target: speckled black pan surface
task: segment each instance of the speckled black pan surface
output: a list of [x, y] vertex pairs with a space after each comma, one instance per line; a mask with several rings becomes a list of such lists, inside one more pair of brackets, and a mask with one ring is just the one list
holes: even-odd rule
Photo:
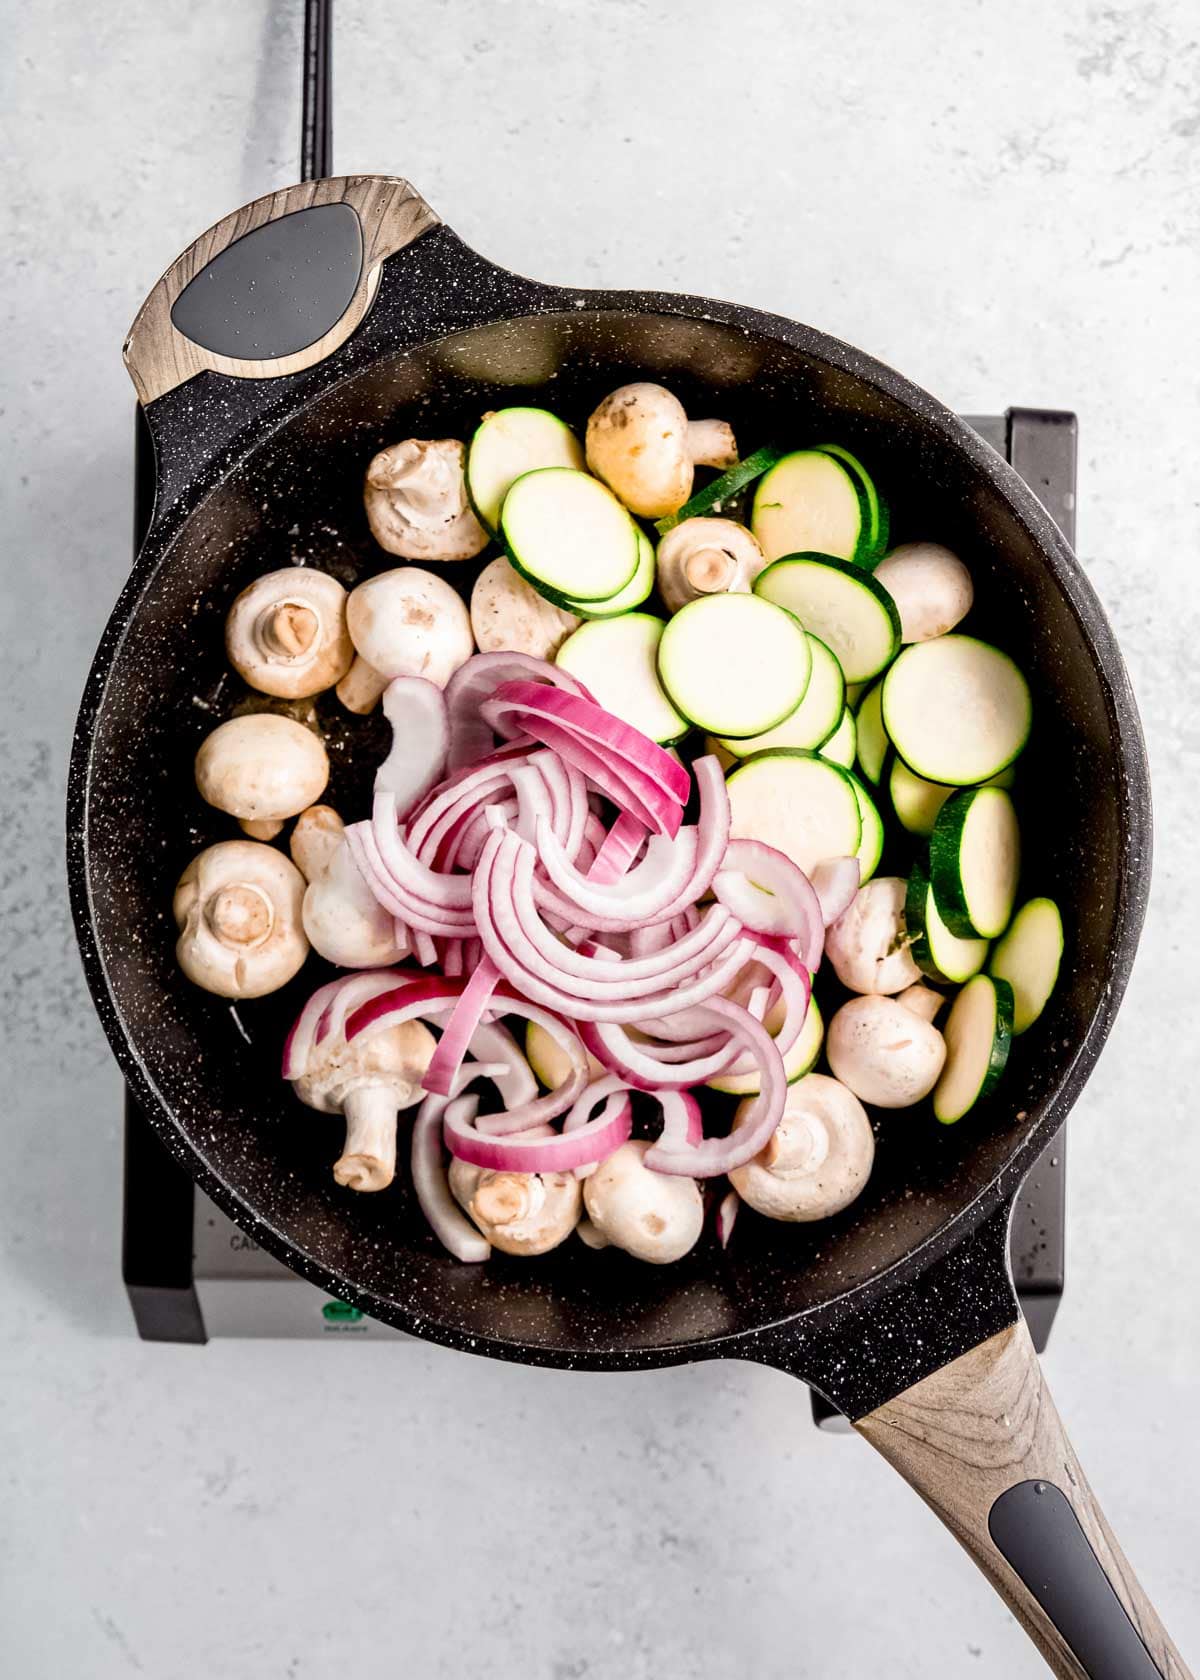
[[[356, 335], [324, 365], [284, 380], [245, 383], [203, 374], [149, 408], [159, 479], [154, 524], [98, 650], [78, 722], [70, 782], [69, 853], [74, 909], [89, 982], [117, 1057], [153, 1124], [210, 1195], [265, 1246], [336, 1295], [421, 1336], [494, 1356], [595, 1368], [636, 1367], [724, 1353], [772, 1360], [814, 1380], [851, 1413], [867, 1409], [1013, 1316], [1002, 1264], [1005, 1206], [1088, 1077], [1123, 992], [1143, 916], [1151, 857], [1146, 755], [1124, 668], [1101, 609], [1058, 530], [1014, 473], [958, 419], [890, 370], [814, 330], [737, 306], [669, 295], [582, 293], [539, 286], [489, 266], [441, 227], [389, 261], [374, 309]], [[635, 377], [661, 378], [693, 413], [730, 418], [745, 452], [763, 440], [848, 443], [871, 464], [893, 509], [893, 537], [934, 536], [961, 551], [977, 581], [973, 627], [1012, 652], [1029, 675], [1037, 703], [1035, 734], [1019, 779], [1031, 891], [1050, 892], [1063, 906], [1068, 942], [1061, 984], [1042, 1022], [1018, 1042], [998, 1094], [959, 1127], [941, 1128], [923, 1111], [882, 1120], [876, 1170], [864, 1197], [840, 1219], [810, 1228], [772, 1224], [744, 1212], [728, 1253], [709, 1238], [683, 1263], [660, 1270], [573, 1244], [541, 1260], [463, 1267], [439, 1250], [402, 1182], [383, 1195], [355, 1196], [332, 1184], [339, 1123], [302, 1109], [276, 1074], [284, 1027], [324, 972], [314, 961], [284, 994], [237, 1008], [189, 987], [173, 964], [172, 885], [194, 851], [235, 831], [193, 792], [194, 748], [237, 698], [222, 652], [222, 620], [235, 593], [260, 572], [301, 558], [351, 583], [392, 563], [369, 539], [359, 495], [364, 464], [379, 446], [410, 434], [468, 436], [483, 409], [515, 400], [544, 404], [578, 425], [607, 389]], [[321, 698], [335, 768], [330, 798], [344, 810], [362, 809], [376, 752], [349, 752], [370, 733]], [[467, 593], [478, 565], [443, 568]]]

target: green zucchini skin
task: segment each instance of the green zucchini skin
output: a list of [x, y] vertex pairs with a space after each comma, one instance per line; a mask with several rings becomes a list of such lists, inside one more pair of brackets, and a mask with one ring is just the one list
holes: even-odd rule
[[[948, 1031], [955, 1007], [963, 1003], [967, 992], [977, 994], [990, 987], [992, 1005], [990, 1045], [979, 1083], [968, 1103], [952, 1112], [947, 1112], [939, 1098], [944, 1084], [940, 1081], [934, 1092], [933, 1103], [935, 1116], [943, 1125], [953, 1124], [966, 1116], [981, 1101], [994, 1091], [1006, 1068], [1011, 1048], [1014, 1010], [1012, 989], [1007, 981], [980, 972], [966, 983], [956, 999], [946, 1023]], [[946, 1072], [950, 1071], [949, 1060]]]
[[930, 878], [928, 852], [914, 862], [909, 877], [905, 908], [905, 922], [914, 961], [927, 977], [944, 984], [960, 984], [966, 982], [982, 969], [987, 955], [987, 941], [976, 941], [980, 948], [973, 966], [961, 973], [947, 973], [939, 963], [935, 947], [936, 936], [930, 926], [929, 907], [931, 901], [935, 912], [937, 907]]
[[859, 458], [843, 446], [835, 444], [817, 445], [820, 452], [837, 458], [848, 470], [858, 492], [864, 515], [864, 534], [862, 543], [854, 558], [857, 563], [871, 570], [887, 552], [890, 534], [890, 517], [887, 505], [881, 496], [872, 477]]
[[970, 818], [976, 809], [983, 811], [982, 800], [993, 806], [1001, 801], [1006, 809], [1005, 820], [1016, 834], [1016, 823], [1010, 795], [1001, 788], [974, 787], [960, 790], [947, 799], [938, 814], [930, 838], [930, 873], [938, 912], [948, 929], [959, 938], [993, 938], [1002, 933], [1011, 918], [1016, 892], [1015, 873], [1006, 907], [994, 926], [981, 925], [982, 919], [970, 902], [966, 878]]
[[773, 467], [787, 452], [770, 445], [764, 445], [736, 464], [693, 495], [680, 509], [655, 521], [655, 529], [662, 537], [685, 520], [722, 509], [727, 502]]

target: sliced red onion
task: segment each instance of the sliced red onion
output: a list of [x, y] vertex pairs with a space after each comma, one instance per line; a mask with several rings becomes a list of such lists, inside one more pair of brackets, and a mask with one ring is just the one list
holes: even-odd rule
[[471, 899], [469, 883], [460, 877], [433, 870], [420, 863], [407, 845], [398, 824], [394, 796], [382, 791], [374, 797], [371, 825], [383, 863], [396, 886], [439, 910], [450, 911], [469, 911]]
[[500, 977], [494, 965], [487, 959], [473, 972], [444, 1025], [438, 1044], [422, 1081], [423, 1088], [430, 1093], [449, 1096], [473, 1037], [490, 1002]]
[[650, 836], [643, 861], [605, 886], [597, 883], [593, 876], [579, 872], [545, 823], [536, 832], [538, 859], [554, 887], [582, 916], [620, 917], [630, 929], [661, 918], [661, 907], [674, 904], [695, 877], [699, 835], [694, 828], [682, 828], [671, 841], [660, 835]]
[[858, 857], [840, 857], [822, 861], [815, 866], [810, 879], [821, 906], [824, 924], [826, 929], [843, 914], [854, 900], [860, 885], [861, 865]]
[[724, 860], [712, 883], [714, 893], [751, 932], [796, 940], [807, 951], [823, 943], [824, 924], [820, 902], [808, 878], [790, 858], [774, 848], [754, 840], [734, 839], [729, 843]]
[[492, 1070], [487, 1075], [498, 1091], [507, 1111], [517, 1109], [535, 1100], [538, 1094], [538, 1084], [526, 1059], [509, 1030], [496, 1021], [480, 1023], [471, 1039], [470, 1052], [481, 1064], [488, 1064]]
[[444, 976], [449, 979], [459, 978], [463, 972], [462, 948], [463, 942], [460, 938], [442, 940], [439, 956], [439, 966]]
[[315, 1044], [325, 1042], [331, 1031], [340, 1040], [347, 1016], [362, 1003], [420, 978], [389, 967], [344, 975], [321, 987], [310, 996], [289, 1032], [283, 1049], [282, 1076], [289, 1081], [304, 1076]]
[[433, 938], [428, 932], [423, 929], [414, 927], [412, 934], [412, 943], [413, 955], [418, 964], [424, 968], [437, 967], [437, 953]]
[[730, 1189], [718, 1206], [715, 1217], [715, 1228], [719, 1243], [723, 1249], [727, 1247], [733, 1230], [740, 1204], [740, 1199], [735, 1190]]
[[445, 696], [451, 731], [450, 768], [455, 769], [486, 756], [492, 748], [492, 730], [481, 714], [481, 706], [501, 684], [518, 679], [535, 684], [550, 684], [574, 695], [587, 696], [588, 691], [565, 670], [529, 655], [508, 651], [476, 654], [455, 672], [446, 687]]
[[498, 762], [493, 760], [463, 772], [459, 778], [452, 778], [436, 789], [420, 811], [411, 815], [406, 828], [406, 837], [410, 848], [421, 862], [429, 866], [451, 842], [458, 830], [484, 806], [496, 800], [511, 797], [511, 770], [527, 762], [529, 753], [512, 753], [508, 759]]
[[537, 684], [518, 681], [503, 684], [483, 707], [484, 718], [503, 736], [524, 732], [556, 751], [583, 774], [622, 810], [628, 812], [656, 831], [671, 834], [677, 830], [690, 790], [688, 771], [645, 736], [591, 701]]
[[644, 825], [626, 812], [620, 812], [600, 844], [586, 873], [587, 880], [599, 885], [611, 884], [625, 875], [632, 866], [646, 839], [647, 831]]
[[679, 1145], [673, 1140], [659, 1139], [646, 1154], [644, 1165], [653, 1170], [675, 1175], [704, 1178], [726, 1173], [754, 1158], [768, 1142], [783, 1115], [787, 1092], [787, 1077], [780, 1051], [762, 1026], [747, 1011], [723, 998], [712, 998], [705, 1007], [708, 1013], [731, 1028], [751, 1052], [759, 1070], [760, 1092], [751, 1101], [745, 1122], [727, 1138], [708, 1138], [696, 1146]]
[[740, 1043], [729, 1034], [722, 1035], [715, 1050], [706, 1055], [675, 1063], [655, 1057], [630, 1038], [627, 1029], [609, 1023], [584, 1021], [579, 1023], [580, 1036], [586, 1048], [600, 1063], [637, 1090], [650, 1093], [680, 1091], [705, 1082], [724, 1070], [741, 1052]]
[[422, 1103], [413, 1126], [411, 1142], [411, 1173], [418, 1204], [438, 1239], [455, 1258], [466, 1263], [479, 1263], [490, 1258], [491, 1246], [456, 1203], [450, 1190], [442, 1153], [442, 1121], [451, 1098], [431, 1094]]
[[488, 1171], [533, 1173], [572, 1172], [577, 1168], [605, 1160], [629, 1138], [632, 1128], [632, 1110], [627, 1094], [622, 1093], [622, 1100], [607, 1105], [601, 1115], [572, 1130], [546, 1136], [511, 1135], [503, 1138], [484, 1134], [475, 1127], [469, 1098], [451, 1102], [444, 1114], [443, 1133], [446, 1146], [455, 1157]]
[[425, 795], [442, 776], [449, 748], [450, 734], [446, 702], [442, 690], [422, 677], [400, 676], [390, 681], [382, 696], [382, 710], [392, 730], [392, 748], [376, 772], [374, 792], [389, 792], [394, 798], [398, 815], [403, 818]]
[[664, 1092], [659, 1099], [663, 1120], [659, 1144], [669, 1148], [680, 1147], [699, 1147], [703, 1140], [703, 1122], [698, 1100], [689, 1092]]

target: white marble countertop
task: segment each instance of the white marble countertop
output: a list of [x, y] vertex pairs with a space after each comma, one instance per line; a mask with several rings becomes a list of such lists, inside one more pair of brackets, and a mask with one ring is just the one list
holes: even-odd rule
[[[137, 303], [174, 253], [223, 212], [296, 176], [300, 4], [46, 0], [8, 11], [1, 94], [20, 152], [4, 188], [4, 681], [0, 876], [7, 1169], [0, 1177], [0, 1670], [26, 1679], [147, 1675], [159, 1680], [495, 1675], [501, 1680], [960, 1675], [1001, 1680], [1043, 1672], [1015, 1623], [907, 1489], [859, 1442], [815, 1433], [802, 1388], [765, 1369], [709, 1365], [629, 1378], [523, 1371], [422, 1346], [238, 1343], [156, 1348], [136, 1341], [119, 1277], [119, 1081], [84, 992], [66, 906], [60, 843], [64, 761], [84, 670], [129, 561], [131, 400], [118, 350]], [[336, 167], [406, 173], [469, 243], [501, 262], [546, 279], [680, 289], [743, 300], [804, 319], [875, 352], [963, 411], [992, 412], [1011, 403], [1076, 408], [1081, 422], [1080, 553], [1119, 631], [1143, 711], [1155, 772], [1159, 848], [1149, 924], [1122, 1018], [1071, 1123], [1068, 1288], [1046, 1362], [1059, 1403], [1114, 1525], [1185, 1654], [1200, 1653], [1197, 1240], [1197, 796], [1200, 792], [1200, 587], [1197, 583], [1200, 32], [1189, 0], [1153, 4], [841, 0], [837, 6], [625, 0], [413, 0], [393, 6], [337, 0]]]

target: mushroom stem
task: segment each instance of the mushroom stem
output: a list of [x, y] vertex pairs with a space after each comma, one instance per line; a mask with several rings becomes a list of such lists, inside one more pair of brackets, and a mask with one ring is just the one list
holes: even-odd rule
[[908, 1010], [927, 1022], [932, 1023], [946, 1000], [943, 996], [920, 982], [909, 987], [897, 996], [896, 1001]]
[[310, 651], [320, 632], [321, 627], [318, 615], [307, 603], [293, 599], [285, 599], [265, 611], [256, 623], [256, 638], [265, 652], [290, 659], [301, 658]]
[[737, 566], [734, 557], [726, 551], [715, 548], [699, 549], [685, 561], [683, 570], [688, 584], [700, 594], [719, 593], [729, 590], [736, 574]]
[[274, 911], [269, 897], [258, 887], [249, 883], [233, 883], [222, 888], [209, 899], [204, 912], [209, 928], [223, 944], [248, 948], [260, 945], [270, 936], [274, 923]]
[[343, 1153], [332, 1169], [336, 1183], [357, 1191], [375, 1191], [385, 1189], [394, 1179], [396, 1158], [397, 1107], [394, 1090], [385, 1084], [368, 1084], [352, 1091], [345, 1097], [344, 1110], [347, 1126]]
[[711, 420], [689, 421], [687, 425], [687, 449], [694, 465], [724, 470], [737, 463], [737, 452], [734, 434], [730, 425], [725, 421]]
[[498, 1173], [481, 1181], [472, 1200], [472, 1210], [486, 1223], [492, 1225], [512, 1224], [533, 1216], [545, 1202], [546, 1194], [543, 1180], [537, 1174], [511, 1173]]
[[361, 656], [357, 654], [349, 671], [336, 686], [336, 692], [339, 700], [346, 709], [357, 714], [364, 715], [372, 711], [387, 687], [388, 679], [382, 675]]
[[251, 838], [258, 841], [267, 842], [273, 839], [282, 831], [283, 825], [282, 820], [276, 819], [245, 819], [240, 822], [241, 829]]
[[311, 883], [328, 871], [344, 837], [345, 827], [340, 815], [330, 805], [318, 804], [309, 807], [297, 817], [289, 841], [289, 849], [293, 861], [307, 882]]

